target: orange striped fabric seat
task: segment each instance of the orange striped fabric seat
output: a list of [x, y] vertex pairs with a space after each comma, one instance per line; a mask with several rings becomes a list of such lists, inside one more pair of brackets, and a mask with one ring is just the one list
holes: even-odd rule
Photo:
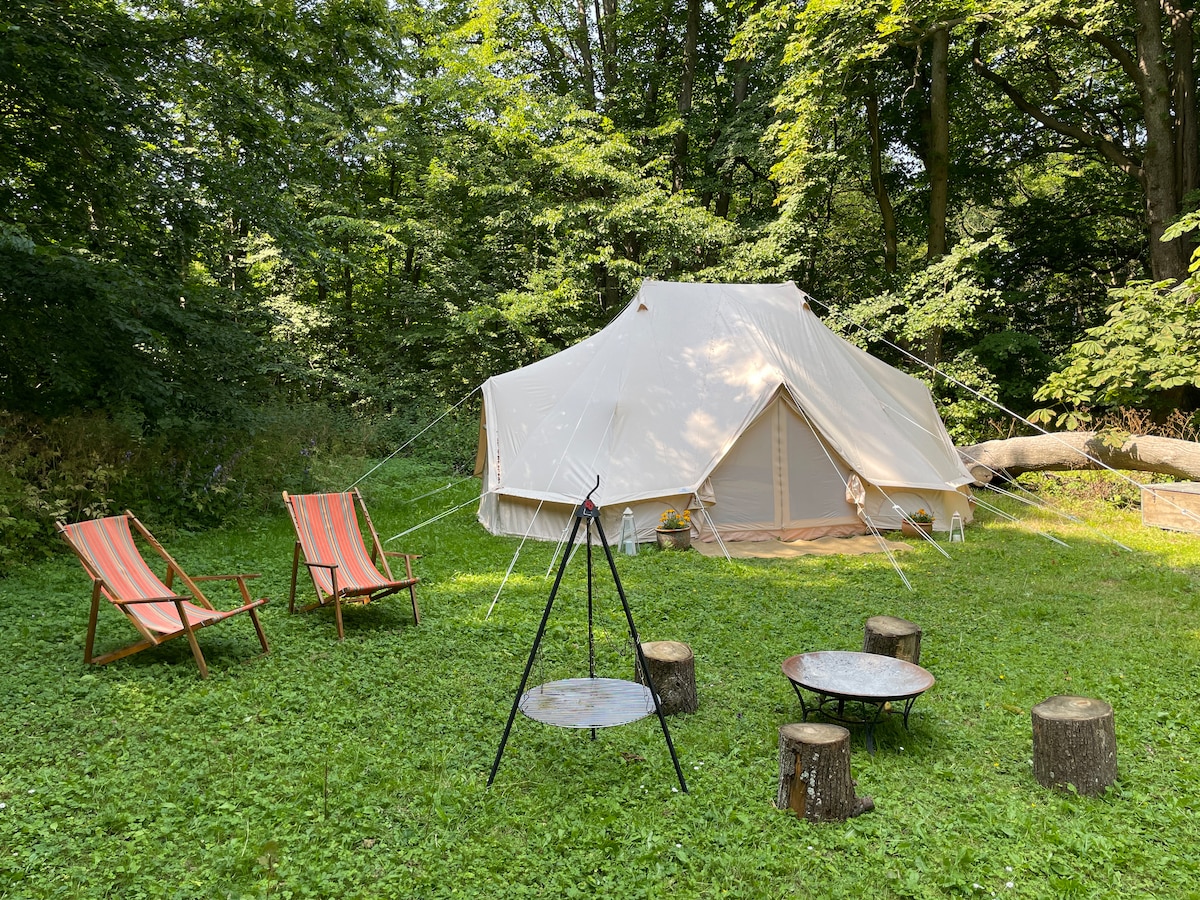
[[[297, 534], [308, 562], [336, 566], [338, 590], [343, 596], [372, 592], [395, 583], [394, 579], [381, 573], [367, 551], [359, 524], [353, 495], [349, 493], [325, 493], [308, 495], [291, 495], [291, 501]], [[334, 593], [333, 570], [314, 566], [312, 573], [317, 588], [322, 594]]]
[[[419, 623], [419, 614], [414, 587], [420, 580], [411, 572], [414, 555], [384, 551], [361, 496], [356, 488], [346, 492], [283, 496], [295, 528], [297, 539], [295, 547], [289, 609], [295, 610], [295, 594], [301, 555], [311, 576], [318, 599], [305, 610], [333, 602], [339, 639], [344, 639], [341, 605], [343, 599], [367, 603], [407, 588], [412, 601], [414, 622]], [[388, 557], [404, 558], [405, 574], [403, 578], [394, 578], [388, 563]], [[370, 538], [370, 550], [363, 531]]]
[[[93, 582], [91, 611], [85, 650], [85, 662], [104, 664], [183, 635], [187, 636], [202, 677], [207, 677], [207, 667], [194, 635], [196, 630], [243, 612], [249, 613], [264, 653], [269, 649], [255, 610], [269, 601], [265, 598], [251, 600], [246, 581], [258, 576], [253, 574], [209, 576], [195, 579], [189, 577], [136, 517], [127, 512], [123, 515], [58, 526], [59, 532], [74, 551]], [[108, 600], [124, 613], [143, 639], [135, 644], [93, 658], [92, 652], [100, 597]], [[231, 610], [216, 610], [198, 587], [196, 581], [236, 580], [244, 604]], [[134, 528], [166, 565], [166, 580], [160, 579], [146, 562], [135, 543]], [[187, 594], [177, 592], [172, 586], [177, 577]]]
[[[86, 568], [101, 580], [103, 593], [111, 602], [128, 604], [123, 610], [151, 631], [160, 634], [177, 632], [183, 627], [175, 603], [170, 599], [179, 596], [152, 571], [137, 550], [129, 525], [129, 516], [117, 516], [87, 521], [63, 527], [75, 548], [87, 558]], [[182, 604], [190, 624], [197, 627], [236, 614], [239, 610], [224, 612], [207, 609], [183, 599]]]

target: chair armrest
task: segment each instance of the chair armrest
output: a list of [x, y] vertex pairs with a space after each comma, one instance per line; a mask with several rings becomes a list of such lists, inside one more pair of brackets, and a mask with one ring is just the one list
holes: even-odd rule
[[399, 558], [406, 558], [412, 560], [414, 560], [422, 558], [420, 554], [414, 554], [395, 551], [389, 551], [385, 550], [384, 555], [388, 557]]
[[132, 599], [128, 600], [123, 599], [113, 600], [114, 604], [120, 606], [173, 601], [185, 601], [192, 602], [194, 598], [186, 596], [173, 594], [154, 597]]
[[331, 564], [315, 562], [309, 562], [305, 561], [305, 565], [310, 568], [316, 567], [321, 568], [325, 568], [331, 570], [336, 570], [339, 566], [336, 564]]
[[222, 580], [231, 580], [235, 579], [240, 580], [251, 579], [260, 577], [262, 573], [245, 573], [243, 574], [213, 575], [199, 576], [193, 576], [192, 580], [196, 582]]

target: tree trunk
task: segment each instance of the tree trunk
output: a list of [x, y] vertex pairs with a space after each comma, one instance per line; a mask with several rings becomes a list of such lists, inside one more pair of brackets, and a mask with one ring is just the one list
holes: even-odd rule
[[586, 0], [576, 0], [576, 21], [575, 38], [576, 48], [579, 55], [581, 72], [583, 77], [588, 109], [595, 111], [597, 105], [595, 68], [591, 45], [591, 33], [588, 10]]
[[1014, 477], [1026, 472], [1041, 471], [1067, 471], [1106, 468], [1159, 473], [1187, 480], [1200, 480], [1200, 443], [1161, 437], [1131, 436], [1117, 449], [1093, 432], [1067, 432], [991, 441], [958, 449], [958, 453], [978, 484], [988, 484], [995, 478]]
[[879, 106], [877, 89], [873, 70], [868, 70], [866, 95], [865, 99], [867, 120], [871, 143], [870, 178], [873, 192], [880, 211], [883, 232], [885, 272], [890, 276], [896, 275], [898, 261], [898, 232], [895, 214], [883, 177], [882, 169], [883, 147], [879, 116]]
[[694, 81], [697, 67], [698, 37], [700, 17], [700, 0], [687, 0], [687, 15], [684, 48], [684, 65], [681, 77], [677, 106], [681, 121], [674, 139], [674, 168], [673, 193], [682, 190], [687, 166], [688, 146], [688, 131], [690, 115], [692, 110]]
[[[735, 66], [735, 74], [733, 96], [733, 103], [731, 119], [735, 116], [747, 97], [749, 86], [749, 62], [745, 60], [739, 60]], [[715, 209], [715, 215], [728, 220], [733, 190], [733, 172], [731, 168], [721, 176], [722, 190], [717, 194]]]
[[[699, 708], [695, 677], [695, 664], [693, 652], [688, 644], [675, 641], [653, 641], [640, 644], [653, 686], [660, 699], [662, 714], [693, 713]], [[635, 680], [641, 684], [647, 684], [639, 660], [635, 654]]]
[[[944, 257], [948, 251], [947, 224], [949, 170], [949, 124], [950, 120], [949, 97], [949, 28], [941, 27], [932, 32], [931, 41], [929, 120], [928, 127], [928, 148], [926, 166], [930, 181], [929, 217], [927, 252], [927, 260], [934, 261]], [[940, 364], [944, 329], [940, 326], [933, 326], [925, 336], [923, 359], [929, 365], [936, 368]]]
[[653, 65], [649, 67], [649, 78], [646, 88], [644, 103], [643, 118], [645, 125], [658, 124], [657, 117], [658, 96], [660, 91], [660, 83], [663, 72], [663, 63], [667, 56], [670, 27], [670, 7], [669, 2], [664, 8], [655, 39], [655, 49]]
[[1189, 3], [1175, 0], [1163, 0], [1162, 5], [1170, 23], [1174, 66], [1172, 87], [1173, 107], [1176, 111], [1175, 130], [1176, 164], [1179, 200], [1182, 209], [1194, 208], [1194, 204], [1185, 207], [1186, 197], [1200, 188], [1200, 123], [1197, 116], [1194, 21], [1194, 11], [1187, 7]]
[[1136, 83], [1142, 103], [1145, 140], [1140, 179], [1143, 186], [1152, 276], [1156, 280], [1166, 279], [1181, 280], [1187, 274], [1187, 260], [1182, 239], [1164, 243], [1161, 238], [1180, 213], [1170, 75], [1168, 69], [1159, 0], [1136, 0], [1137, 27], [1136, 54], [1140, 77]]
[[922, 632], [920, 627], [909, 621], [894, 616], [880, 615], [867, 618], [864, 628], [863, 652], [887, 656], [903, 660], [915, 664], [919, 664]]
[[815, 822], [840, 821], [874, 809], [871, 797], [856, 797], [850, 770], [850, 731], [840, 726], [821, 723], [794, 723], [780, 727], [780, 763], [776, 807], [782, 809], [790, 809], [800, 818]]
[[[1137, 181], [1142, 191], [1150, 264], [1154, 279], [1180, 280], [1187, 276], [1188, 239], [1185, 235], [1165, 244], [1161, 239], [1165, 230], [1183, 209], [1183, 198], [1200, 177], [1200, 139], [1197, 135], [1197, 108], [1192, 17], [1189, 0], [1134, 0], [1136, 23], [1136, 48], [1132, 52], [1111, 35], [1087, 29], [1087, 22], [1056, 14], [1045, 21], [1048, 26], [1072, 31], [1093, 42], [1115, 61], [1135, 88], [1141, 102], [1141, 121], [1128, 145], [1120, 143], [1117, 135], [1088, 128], [1074, 118], [1054, 114], [1049, 104], [1041, 106], [988, 66], [981, 52], [982, 37], [992, 28], [989, 23], [978, 24], [973, 45], [973, 70], [1007, 95], [1017, 108], [1047, 128], [1086, 147]], [[1164, 14], [1171, 41], [1164, 35]], [[1140, 159], [1138, 152], [1138, 137], [1142, 143]]]
[[947, 216], [949, 169], [949, 94], [948, 87], [949, 31], [947, 27], [936, 28], [931, 37], [929, 132], [928, 157], [926, 161], [930, 182], [929, 221], [927, 256], [929, 260], [939, 259], [947, 253], [946, 220]]
[[601, 56], [601, 69], [604, 75], [604, 95], [607, 100], [613, 97], [616, 92], [619, 76], [619, 69], [617, 63], [617, 0], [596, 0], [596, 10]]

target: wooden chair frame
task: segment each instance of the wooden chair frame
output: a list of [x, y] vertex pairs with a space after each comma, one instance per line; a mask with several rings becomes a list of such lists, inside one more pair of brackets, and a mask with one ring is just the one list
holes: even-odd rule
[[[59, 533], [72, 549], [93, 582], [88, 628], [83, 659], [90, 664], [103, 665], [182, 636], [186, 636], [202, 678], [208, 678], [208, 668], [195, 636], [198, 630], [242, 612], [249, 614], [264, 654], [269, 652], [269, 645], [255, 610], [268, 602], [268, 598], [252, 599], [246, 582], [260, 575], [247, 573], [190, 577], [132, 512], [127, 511], [123, 516], [108, 517], [112, 520], [124, 519], [132, 541], [135, 532], [148, 544], [166, 565], [165, 578], [160, 582], [168, 593], [152, 596], [121, 597], [106, 580], [98, 563], [72, 536], [72, 528], [87, 527], [88, 522], [69, 527], [56, 522]], [[93, 652], [101, 596], [123, 613], [142, 639], [130, 645], [96, 656]], [[201, 582], [235, 580], [244, 604], [231, 610], [217, 610], [197, 585]], [[178, 620], [178, 627], [161, 631], [146, 625], [137, 608], [140, 604], [160, 604], [156, 611], [169, 618], [165, 603], [170, 603]], [[172, 592], [176, 575], [187, 589], [188, 595]]]
[[[370, 542], [369, 558], [378, 577], [366, 579], [350, 584], [341, 584], [342, 577], [338, 572], [344, 565], [338, 558], [310, 559], [301, 539], [305, 524], [297, 502], [303, 497], [340, 496], [335, 494], [321, 495], [290, 495], [285, 491], [283, 497], [297, 534], [294, 549], [288, 612], [294, 612], [299, 567], [302, 559], [309, 572], [317, 597], [316, 601], [300, 609], [304, 612], [333, 603], [338, 639], [344, 640], [342, 601], [367, 604], [407, 589], [410, 597], [415, 625], [419, 625], [420, 615], [414, 588], [421, 580], [413, 574], [412, 563], [420, 555], [384, 550], [360, 492], [354, 487], [341, 495], [349, 498], [351, 512], [360, 511]], [[393, 576], [388, 559], [404, 559], [405, 577], [398, 579]], [[362, 551], [367, 551], [367, 542], [363, 534], [363, 527], [354, 516]], [[329, 576], [330, 586], [326, 589], [318, 580], [316, 570], [325, 570]]]

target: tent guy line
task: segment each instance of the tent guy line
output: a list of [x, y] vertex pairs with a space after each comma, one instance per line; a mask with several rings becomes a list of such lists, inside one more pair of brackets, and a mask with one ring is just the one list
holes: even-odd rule
[[[1011, 522], [1019, 522], [1017, 517], [981, 499], [976, 498], [977, 504], [997, 516]], [[1065, 548], [1069, 548], [1069, 545], [1055, 536], [1035, 528], [1035, 533], [1056, 544]], [[1022, 501], [1029, 505], [1033, 505], [1026, 501]]]
[[[489, 619], [516, 564], [522, 550], [537, 520], [545, 501], [541, 499], [517, 548], [485, 616], [485, 620]], [[557, 475], [567, 455], [567, 451], [573, 443], [583, 420], [580, 416], [568, 440], [567, 445], [559, 456], [554, 472], [550, 475], [551, 483]], [[550, 563], [551, 569], [560, 548], [567, 537], [565, 530], [560, 536]], [[606, 425], [604, 434], [609, 433], [616, 410], [615, 405]], [[598, 440], [595, 454], [592, 461], [594, 466], [601, 444]], [[595, 382], [589, 397], [589, 402], [594, 395], [599, 382]], [[550, 576], [548, 570], [545, 577]]]
[[[993, 484], [989, 483], [982, 486], [996, 493], [1008, 496], [1030, 507], [1050, 512], [1075, 524], [1079, 524], [1122, 549], [1132, 553], [1131, 549], [1104, 532], [1036, 497], [1024, 487], [1020, 488], [1027, 497], [1006, 492]], [[959, 455], [987, 470], [994, 476], [1007, 480], [1003, 473], [959, 448]], [[1037, 533], [1065, 546], [1064, 542], [1035, 529]], [[899, 410], [891, 410], [900, 416], [904, 414]], [[920, 427], [920, 423], [912, 422], [915, 427]]]
[[455, 404], [396, 449], [384, 459], [353, 482], [346, 490], [348, 491], [356, 486], [384, 465], [409, 446], [426, 432], [464, 403], [472, 396], [481, 389], [482, 384], [474, 388]]
[[[1049, 431], [1015, 412], [962, 381], [952, 376], [884, 337], [870, 330], [843, 313], [813, 298], [808, 299], [822, 307], [832, 315], [846, 322], [869, 337], [886, 345], [933, 373], [963, 389], [1014, 419], [1056, 441], [1084, 458], [1097, 467], [1111, 472], [1139, 490], [1147, 485], [1104, 463], [1097, 458], [1059, 438], [1057, 434]], [[1160, 495], [1159, 499], [1190, 518], [1196, 518], [1195, 513], [1177, 504], [1168, 497]]]
[[[504, 576], [501, 582], [485, 616], [485, 620], [489, 619], [492, 612], [506, 584], [514, 569], [528, 536], [528, 532], [522, 538], [516, 549]], [[530, 529], [536, 520], [537, 514], [541, 507], [540, 501], [538, 508], [530, 522]]]
[[[879, 529], [863, 507], [856, 503], [857, 512], [879, 544], [889, 562], [907, 589], [911, 591], [913, 587]], [[848, 498], [854, 494], [847, 479], [843, 477], [824, 442], [818, 437], [817, 441], [832, 469], [842, 482]], [[802, 406], [792, 392], [789, 385], [788, 391], [801, 415], [815, 434], [817, 433]], [[920, 535], [934, 545], [948, 559], [950, 555], [929, 535], [918, 529]], [[900, 507], [893, 502], [892, 507], [905, 519], [912, 521]]]
[[[1080, 525], [1123, 550], [1133, 552], [1131, 548], [1080, 518], [1064, 511], [1038, 497], [1018, 482], [1010, 479], [1002, 472], [961, 450], [960, 454], [972, 462], [990, 472], [997, 477], [1008, 481], [1020, 490], [1020, 493], [1007, 491], [992, 483], [982, 484], [983, 487], [999, 495], [1008, 497], [1026, 506], [1042, 511], [1049, 512], [1074, 524]], [[1066, 544], [1034, 528], [1037, 533], [1065, 546]], [[976, 502], [982, 503], [976, 497]]]
[[[1041, 510], [1049, 512], [1072, 523], [1083, 527], [1125, 551], [1134, 552], [1131, 548], [1102, 531], [1092, 526], [1084, 520], [1056, 507], [1051, 504], [1042, 502], [1033, 496], [1025, 497], [1020, 494], [1001, 488], [993, 484], [988, 484], [984, 486], [993, 492]], [[1029, 493], [1026, 489], [1022, 488], [1022, 492]]]
[[444, 518], [472, 504], [477, 502], [477, 498], [473, 496], [466, 501], [451, 508], [441, 512], [424, 522], [403, 531], [385, 540], [386, 544], [419, 530]]

